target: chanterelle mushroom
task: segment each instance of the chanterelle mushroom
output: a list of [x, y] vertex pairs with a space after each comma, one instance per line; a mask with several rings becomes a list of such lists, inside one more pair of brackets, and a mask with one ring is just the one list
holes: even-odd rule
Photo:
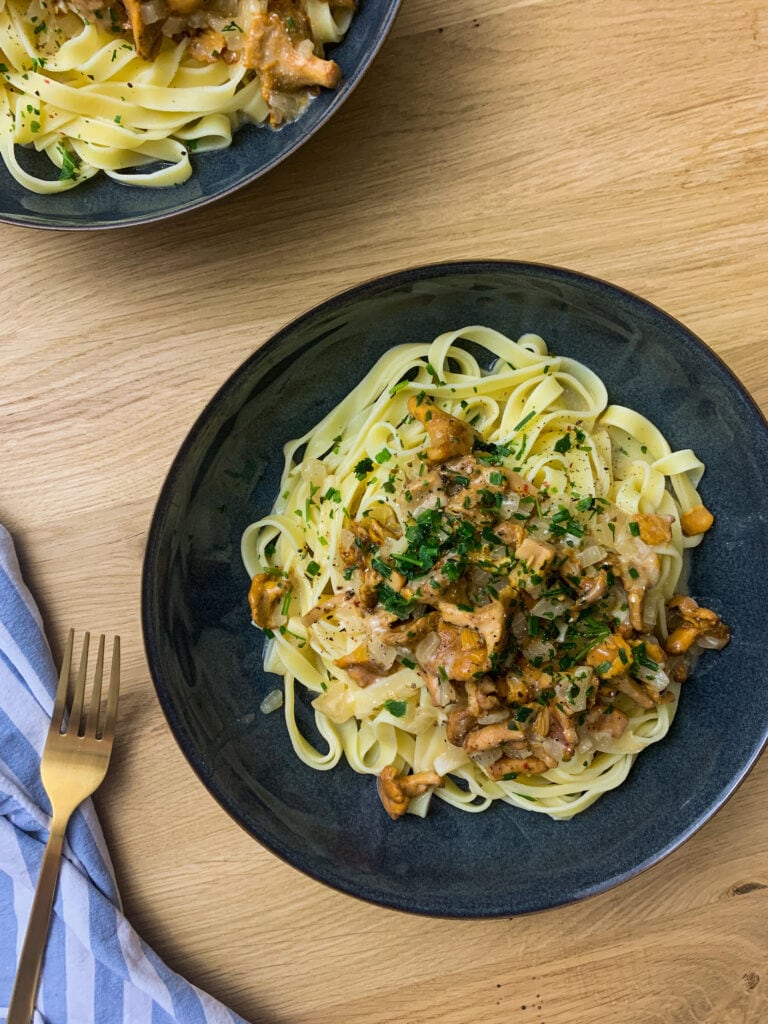
[[529, 571], [539, 572], [549, 566], [555, 556], [555, 550], [552, 544], [545, 541], [540, 541], [527, 535], [515, 549], [515, 557], [526, 564]]
[[633, 521], [637, 524], [640, 539], [649, 546], [654, 546], [670, 542], [672, 536], [671, 527], [672, 517], [656, 514], [638, 514], [633, 517]]
[[284, 597], [291, 587], [289, 581], [272, 573], [262, 573], [253, 577], [248, 596], [252, 618], [255, 624], [263, 629], [277, 629], [282, 623], [283, 618], [281, 607]]
[[422, 665], [429, 673], [446, 677], [452, 680], [466, 681], [487, 670], [489, 666], [488, 651], [484, 640], [478, 631], [471, 628], [456, 626], [441, 620], [437, 627], [437, 645], [433, 652], [422, 660]]
[[702, 534], [708, 531], [714, 523], [714, 517], [710, 511], [704, 506], [700, 504], [693, 507], [681, 515], [681, 525], [684, 536], [694, 536]]
[[[264, 10], [259, 9], [247, 27], [241, 60], [245, 67], [255, 69], [259, 76], [262, 94], [268, 103], [272, 101], [276, 92], [291, 91], [310, 86], [336, 87], [341, 79], [340, 67], [333, 61], [324, 59], [315, 54], [308, 19], [301, 9], [289, 0], [269, 0]], [[273, 112], [272, 120], [279, 123], [280, 117]]]
[[500, 723], [484, 726], [468, 733], [464, 740], [463, 745], [467, 753], [471, 754], [490, 750], [502, 746], [505, 742], [520, 741], [525, 740], [525, 733], [515, 728], [511, 728], [506, 721]]
[[382, 803], [389, 816], [394, 820], [402, 816], [407, 810], [411, 798], [421, 795], [431, 788], [443, 786], [443, 778], [435, 772], [429, 771], [420, 772], [409, 775], [398, 775], [394, 765], [388, 765], [383, 769], [378, 778], [378, 792]]
[[700, 605], [690, 596], [675, 595], [668, 603], [672, 628], [665, 645], [667, 653], [677, 655], [687, 652], [693, 644], [711, 649], [722, 649], [730, 640], [730, 631], [715, 612]]
[[580, 611], [602, 599], [609, 592], [608, 577], [605, 569], [600, 569], [594, 576], [585, 575], [580, 578], [578, 586], [579, 595], [573, 606], [572, 611], [573, 616]]
[[412, 396], [408, 403], [408, 411], [426, 427], [431, 443], [427, 451], [427, 461], [432, 464], [444, 462], [456, 456], [468, 454], [472, 451], [476, 435], [473, 428], [470, 424], [455, 417], [438, 408], [427, 396]]
[[162, 26], [160, 22], [149, 24], [145, 23], [139, 0], [122, 0], [127, 15], [138, 55], [145, 60], [152, 60], [153, 53], [160, 39]]
[[359, 645], [353, 650], [335, 660], [334, 665], [347, 670], [349, 674], [360, 686], [365, 687], [374, 683], [380, 678], [388, 674], [390, 668], [381, 664], [369, 653], [368, 646], [364, 643]]
[[487, 774], [496, 781], [504, 780], [506, 776], [514, 776], [518, 774], [531, 775], [542, 774], [550, 767], [542, 758], [534, 756], [510, 756], [504, 755], [487, 767]]
[[444, 621], [453, 625], [473, 629], [483, 637], [489, 655], [495, 652], [500, 645], [504, 636], [506, 625], [506, 618], [509, 602], [509, 595], [505, 593], [498, 598], [486, 604], [468, 609], [447, 601], [439, 601], [438, 608]]

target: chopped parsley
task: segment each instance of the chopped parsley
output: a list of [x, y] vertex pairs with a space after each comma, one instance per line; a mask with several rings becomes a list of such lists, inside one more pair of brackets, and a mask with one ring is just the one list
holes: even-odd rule
[[363, 480], [374, 468], [374, 463], [370, 458], [366, 457], [361, 460], [355, 465], [354, 470], [355, 475], [358, 480]]
[[384, 706], [389, 713], [398, 718], [404, 717], [407, 711], [408, 705], [407, 701], [401, 700], [389, 699], [385, 701]]
[[392, 573], [392, 568], [384, 562], [379, 557], [373, 557], [371, 560], [371, 566], [385, 578], [390, 578]]
[[648, 655], [645, 643], [641, 642], [634, 647], [633, 652], [634, 660], [636, 664], [653, 672], [659, 671], [659, 664]]
[[72, 153], [59, 142], [56, 148], [62, 162], [59, 175], [59, 181], [76, 180], [79, 176], [81, 163], [80, 159], [76, 154]]
[[404, 597], [387, 584], [382, 582], [377, 586], [377, 595], [379, 603], [388, 611], [395, 615], [400, 619], [404, 619], [408, 617], [416, 605], [415, 601]]

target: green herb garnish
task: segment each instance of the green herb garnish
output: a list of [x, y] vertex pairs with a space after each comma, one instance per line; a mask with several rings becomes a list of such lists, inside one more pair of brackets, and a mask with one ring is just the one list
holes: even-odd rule
[[402, 700], [389, 699], [385, 701], [384, 706], [389, 713], [398, 718], [402, 718], [406, 714], [408, 706], [408, 702]]

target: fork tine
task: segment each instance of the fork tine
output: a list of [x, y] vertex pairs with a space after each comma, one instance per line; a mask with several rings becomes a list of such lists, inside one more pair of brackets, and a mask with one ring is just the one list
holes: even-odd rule
[[111, 743], [113, 739], [118, 706], [120, 678], [120, 636], [114, 636], [113, 644], [109, 691], [107, 701], [106, 715], [102, 735], [103, 740]]
[[60, 732], [66, 704], [74, 638], [74, 629], [70, 629], [68, 635], [59, 678], [52, 715], [51, 732]]
[[79, 734], [83, 706], [90, 638], [90, 633], [85, 631], [79, 668], [74, 691], [71, 712], [67, 731]]
[[99, 722], [101, 698], [103, 669], [105, 638], [103, 634], [99, 638], [99, 642], [95, 672], [89, 709], [86, 714], [83, 731], [84, 735], [92, 737], [96, 735]]

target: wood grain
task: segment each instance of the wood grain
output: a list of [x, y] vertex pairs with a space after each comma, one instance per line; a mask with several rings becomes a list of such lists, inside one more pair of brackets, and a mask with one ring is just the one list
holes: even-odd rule
[[129, 917], [170, 964], [256, 1024], [430, 1024], [475, 1024], [762, 1024], [768, 1017], [768, 764], [764, 758], [722, 812], [666, 861], [616, 890], [575, 906], [517, 920], [452, 922], [412, 918], [355, 901], [315, 884], [254, 843], [217, 806], [185, 763], [161, 715], [144, 660], [139, 613], [140, 566], [153, 505], [171, 460], [201, 407], [233, 369], [281, 325], [326, 296], [376, 274], [435, 260], [494, 256], [556, 263], [607, 278], [646, 297], [683, 321], [722, 357], [768, 411], [766, 230], [768, 226], [768, 3], [565, 0], [406, 0], [389, 39], [361, 85], [331, 122], [288, 162], [243, 192], [162, 225], [87, 234], [47, 233], [3, 226], [0, 363], [0, 520], [11, 530], [58, 656], [68, 625], [123, 634], [124, 700], [115, 763], [98, 801]]

